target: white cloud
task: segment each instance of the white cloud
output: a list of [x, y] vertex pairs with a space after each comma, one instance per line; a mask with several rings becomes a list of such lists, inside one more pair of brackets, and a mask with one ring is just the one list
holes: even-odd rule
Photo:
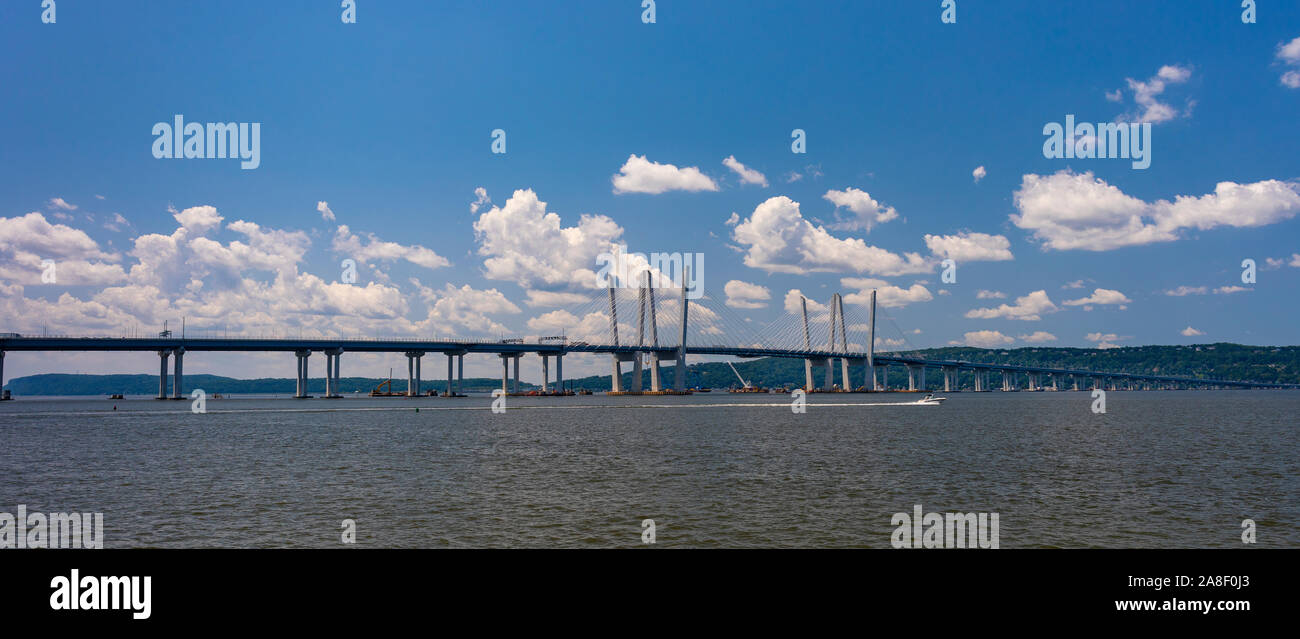
[[1028, 343], [1043, 343], [1057, 340], [1057, 336], [1045, 331], [1037, 331], [1031, 334], [1017, 336], [1019, 339]]
[[1179, 287], [1165, 291], [1165, 295], [1180, 297], [1190, 295], [1204, 295], [1208, 293], [1208, 288], [1204, 286], [1197, 287], [1185, 286], [1179, 286]]
[[117, 263], [122, 257], [118, 254], [102, 250], [97, 243], [84, 232], [63, 224], [51, 224], [40, 212], [31, 212], [24, 216], [11, 218], [0, 217], [0, 280], [16, 283], [39, 285], [45, 269], [44, 260], [54, 260], [56, 283], [62, 285], [89, 285], [117, 283], [126, 280], [126, 272]]
[[47, 206], [52, 209], [58, 209], [66, 211], [76, 210], [78, 207], [67, 202], [62, 197], [54, 197], [48, 201]]
[[771, 297], [769, 289], [762, 286], [738, 280], [730, 280], [725, 285], [726, 305], [734, 308], [745, 309], [756, 309], [766, 307], [766, 302]]
[[372, 233], [366, 233], [367, 241], [363, 242], [360, 237], [352, 233], [347, 225], [340, 225], [337, 229], [331, 246], [335, 252], [346, 255], [363, 262], [404, 260], [426, 268], [433, 269], [449, 266], [450, 262], [432, 250], [418, 245], [405, 245], [380, 240]]
[[914, 284], [906, 289], [891, 285], [882, 280], [869, 278], [841, 278], [841, 285], [848, 288], [858, 288], [858, 292], [844, 295], [843, 299], [845, 303], [861, 306], [865, 308], [869, 307], [870, 301], [870, 293], [872, 289], [877, 290], [877, 306], [892, 308], [902, 307], [912, 303], [928, 302], [932, 300], [933, 296], [927, 288], [919, 284]]
[[524, 303], [531, 307], [543, 307], [574, 306], [588, 301], [589, 297], [578, 293], [556, 292], [537, 290], [526, 290], [527, 299]]
[[1190, 325], [1182, 330], [1180, 334], [1188, 337], [1205, 335], [1205, 333], [1192, 327]]
[[130, 225], [129, 221], [119, 213], [115, 212], [108, 221], [103, 224], [103, 227], [108, 230], [115, 232], [120, 232], [125, 227], [131, 226]]
[[1068, 282], [1060, 287], [1063, 289], [1079, 289], [1084, 288], [1085, 284], [1084, 280], [1081, 279], [1070, 282]]
[[999, 291], [994, 291], [981, 289], [977, 291], [976, 295], [977, 299], [1004, 299], [1008, 296], [1004, 293]]
[[1091, 296], [1078, 299], [1065, 301], [1061, 304], [1068, 306], [1097, 305], [1126, 305], [1132, 301], [1119, 291], [1100, 288], [1096, 288]]
[[1014, 304], [1003, 304], [995, 308], [981, 308], [968, 311], [964, 317], [976, 319], [988, 319], [1001, 318], [1028, 321], [1035, 321], [1040, 320], [1042, 314], [1054, 312], [1058, 310], [1057, 306], [1052, 302], [1044, 290], [1038, 290], [1027, 295], [1017, 298]]
[[725, 158], [722, 162], [725, 166], [737, 174], [741, 179], [742, 183], [759, 185], [766, 188], [768, 184], [767, 178], [760, 172], [750, 168], [741, 163], [733, 155]]
[[[1279, 62], [1294, 67], [1300, 67], [1300, 36], [1286, 43], [1279, 45], [1276, 56]], [[1281, 83], [1285, 86], [1292, 89], [1300, 89], [1300, 71], [1292, 69], [1285, 72], [1281, 77]]]
[[491, 200], [485, 188], [483, 187], [476, 187], [474, 191], [476, 198], [475, 202], [471, 203], [470, 207], [471, 213], [476, 213], [483, 207], [491, 203]]
[[1121, 337], [1113, 333], [1105, 333], [1096, 332], [1085, 335], [1085, 339], [1089, 341], [1096, 342], [1096, 348], [1101, 349], [1119, 348], [1114, 342], [1129, 339], [1126, 337]]
[[923, 239], [931, 252], [938, 256], [952, 259], [958, 262], [989, 261], [1002, 261], [1013, 260], [1014, 256], [1009, 249], [1010, 243], [1006, 237], [999, 235], [993, 235], [963, 231], [955, 235], [940, 236], [926, 234]]
[[1220, 226], [1253, 227], [1268, 225], [1292, 218], [1300, 211], [1300, 187], [1293, 183], [1269, 180], [1246, 184], [1219, 182], [1214, 193], [1199, 196], [1177, 196], [1173, 202], [1161, 200], [1151, 203], [1129, 196], [1089, 172], [1078, 174], [1063, 170], [1050, 176], [1024, 175], [1021, 188], [1014, 193], [1014, 204], [1020, 213], [1011, 215], [1010, 220], [1018, 227], [1029, 231], [1049, 249], [1104, 251], [1122, 247], [1177, 240], [1182, 229], [1209, 230]]
[[509, 332], [506, 327], [491, 319], [489, 315], [504, 313], [514, 314], [522, 311], [496, 289], [477, 290], [466, 284], [459, 288], [447, 283], [429, 312], [428, 321], [435, 329], [447, 334], [457, 334], [461, 328], [468, 332], [489, 335]]
[[739, 215], [735, 212], [732, 212], [730, 216], [725, 223], [728, 226], [733, 226], [737, 225], [740, 221]]
[[[1165, 65], [1160, 68], [1156, 75], [1145, 81], [1138, 81], [1131, 78], [1126, 79], [1127, 86], [1132, 91], [1136, 104], [1141, 108], [1140, 112], [1128, 113], [1120, 116], [1117, 120], [1128, 122], [1149, 122], [1154, 124], [1165, 122], [1179, 116], [1180, 112], [1169, 104], [1161, 102], [1157, 99], [1166, 89], [1168, 85], [1185, 83], [1191, 76], [1190, 68], [1173, 65]], [[1184, 116], [1190, 114], [1185, 110]]]
[[718, 185], [696, 167], [679, 168], [671, 164], [663, 164], [650, 161], [644, 156], [637, 156], [632, 154], [612, 179], [614, 194], [635, 193], [660, 194], [665, 192], [677, 190], [693, 192], [704, 191], [719, 191]]
[[829, 228], [836, 230], [858, 230], [869, 231], [874, 224], [888, 222], [898, 217], [897, 211], [892, 207], [885, 206], [871, 197], [867, 192], [850, 187], [844, 190], [829, 190], [822, 196], [838, 208], [846, 208], [854, 214], [856, 218], [829, 225]]
[[326, 201], [318, 201], [316, 210], [321, 213], [322, 219], [326, 221], [335, 221], [336, 217]]
[[515, 191], [504, 205], [492, 207], [482, 213], [473, 225], [479, 244], [478, 254], [485, 256], [483, 264], [486, 276], [491, 279], [511, 281], [526, 289], [554, 290], [559, 289], [588, 289], [596, 287], [597, 256], [612, 249], [624, 232], [611, 218], [603, 215], [582, 215], [576, 226], [565, 227], [559, 214], [546, 211], [546, 205], [532, 189]]
[[1214, 294], [1229, 294], [1247, 291], [1252, 289], [1240, 286], [1224, 286], [1213, 289]]
[[[783, 301], [783, 307], [786, 312], [792, 314], [802, 314], [801, 299], [806, 296], [798, 289], [791, 289], [787, 293]], [[823, 312], [828, 310], [828, 306], [817, 302], [812, 299], [807, 299], [807, 309], [810, 313], [815, 312]]]
[[802, 274], [813, 272], [851, 272], [881, 275], [895, 275], [930, 272], [934, 265], [917, 253], [894, 254], [884, 249], [867, 245], [863, 240], [855, 238], [841, 239], [834, 237], [823, 227], [814, 225], [801, 215], [798, 203], [785, 196], [775, 196], [758, 205], [752, 214], [734, 228], [732, 238], [745, 249], [744, 264], [770, 272]]
[[987, 171], [983, 165], [979, 166], [973, 170], [972, 175], [976, 184], [983, 179], [987, 175]]
[[981, 330], [964, 333], [962, 343], [968, 346], [982, 348], [995, 348], [1009, 344], [1014, 342], [1014, 338], [1005, 335], [998, 331], [992, 330]]

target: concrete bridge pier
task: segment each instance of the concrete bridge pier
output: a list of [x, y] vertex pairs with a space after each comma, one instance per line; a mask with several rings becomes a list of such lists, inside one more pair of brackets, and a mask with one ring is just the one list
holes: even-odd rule
[[980, 369], [972, 369], [973, 383], [973, 388], [975, 392], [982, 392], [985, 390], [985, 386], [983, 378], [983, 371]]
[[513, 362], [513, 376], [511, 388], [511, 393], [519, 393], [520, 379], [520, 361], [522, 354], [514, 354], [512, 358]]
[[562, 392], [565, 390], [564, 385], [564, 379], [562, 367], [563, 357], [563, 353], [555, 355], [556, 363], [556, 386], [558, 391]]
[[540, 353], [541, 360], [542, 380], [541, 388], [542, 392], [549, 392], [549, 355], [544, 353]]
[[612, 355], [612, 365], [611, 392], [619, 393], [623, 392], [622, 385], [622, 375], [621, 360], [617, 352]]
[[[611, 392], [616, 393], [622, 393], [627, 391], [623, 388], [622, 379], [622, 362], [629, 361], [633, 361], [639, 358], [640, 353], [613, 353], [611, 355], [613, 362], [613, 373], [611, 381]], [[634, 380], [634, 387], [639, 389]]]
[[455, 388], [456, 394], [463, 394], [463, 372], [464, 354], [460, 352], [457, 356], [457, 380]]
[[946, 366], [942, 368], [944, 383], [944, 392], [953, 392], [958, 390], [958, 367]]
[[509, 394], [509, 360], [511, 355], [507, 353], [501, 353], [499, 356], [502, 362], [503, 368], [501, 389], [503, 394]]
[[308, 388], [307, 383], [309, 378], [308, 371], [308, 363], [311, 352], [310, 350], [300, 350], [295, 352], [295, 357], [297, 361], [297, 374], [295, 398], [305, 398], [309, 397], [307, 393]]
[[1033, 372], [1027, 372], [1028, 384], [1027, 390], [1036, 391], [1041, 390], [1039, 383], [1039, 373]]
[[158, 350], [161, 362], [160, 372], [159, 391], [156, 399], [161, 400], [167, 399], [168, 365], [168, 359], [170, 355], [170, 350]]
[[344, 351], [340, 348], [334, 348], [325, 350], [327, 368], [326, 375], [326, 389], [325, 398], [341, 398], [339, 386], [339, 373], [341, 354]]
[[907, 365], [908, 373], [908, 390], [912, 391], [925, 390], [925, 367], [922, 365]]
[[661, 353], [655, 351], [652, 355], [651, 378], [651, 391], [657, 393], [662, 391], [661, 362]]
[[453, 371], [455, 356], [450, 353], [446, 353], [447, 368], [445, 396], [449, 397], [454, 394], [453, 385], [454, 380]]
[[1002, 391], [1007, 392], [1011, 391], [1014, 386], [1013, 372], [1006, 369], [1001, 370], [1002, 376]]
[[631, 390], [636, 393], [642, 392], [643, 388], [643, 352], [634, 353], [632, 370], [631, 385]]
[[404, 354], [408, 360], [408, 375], [406, 396], [413, 397], [420, 395], [421, 367], [421, 360], [424, 354], [423, 352], [410, 351]]
[[175, 360], [174, 361], [173, 390], [172, 400], [177, 400], [186, 399], [182, 393], [183, 375], [183, 356], [186, 350], [182, 347], [177, 347], [174, 351]]

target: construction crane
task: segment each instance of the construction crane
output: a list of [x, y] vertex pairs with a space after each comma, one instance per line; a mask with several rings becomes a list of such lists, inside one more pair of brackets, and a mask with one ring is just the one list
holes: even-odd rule
[[767, 392], [766, 389], [754, 387], [740, 375], [738, 371], [731, 362], [727, 362], [728, 365], [733, 371], [742, 384], [742, 388], [738, 389], [734, 389], [729, 392], [748, 393], [760, 393]]

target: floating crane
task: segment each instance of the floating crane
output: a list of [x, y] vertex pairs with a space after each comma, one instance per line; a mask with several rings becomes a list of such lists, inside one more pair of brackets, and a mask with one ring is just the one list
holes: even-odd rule
[[755, 387], [741, 376], [738, 371], [731, 362], [727, 362], [728, 366], [732, 369], [735, 374], [743, 386], [739, 389], [733, 389], [729, 392], [742, 393], [767, 393], [766, 389]]

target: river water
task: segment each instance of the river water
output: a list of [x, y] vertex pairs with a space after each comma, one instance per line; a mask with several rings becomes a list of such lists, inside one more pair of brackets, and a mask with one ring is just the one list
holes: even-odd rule
[[103, 512], [105, 547], [338, 547], [344, 519], [354, 520], [359, 547], [641, 547], [643, 519], [653, 519], [658, 547], [889, 547], [894, 513], [997, 512], [1000, 547], [1242, 547], [1242, 520], [1255, 520], [1258, 547], [1300, 546], [1300, 391], [1108, 392], [1105, 414], [1095, 414], [1089, 392], [952, 393], [942, 406], [843, 406], [839, 403], [913, 402], [909, 394], [811, 395], [805, 414], [791, 412], [788, 396], [713, 393], [688, 396], [509, 398], [504, 414], [491, 411], [492, 398], [207, 399], [205, 414], [194, 414], [189, 401], [24, 398], [0, 403], [0, 512]]

